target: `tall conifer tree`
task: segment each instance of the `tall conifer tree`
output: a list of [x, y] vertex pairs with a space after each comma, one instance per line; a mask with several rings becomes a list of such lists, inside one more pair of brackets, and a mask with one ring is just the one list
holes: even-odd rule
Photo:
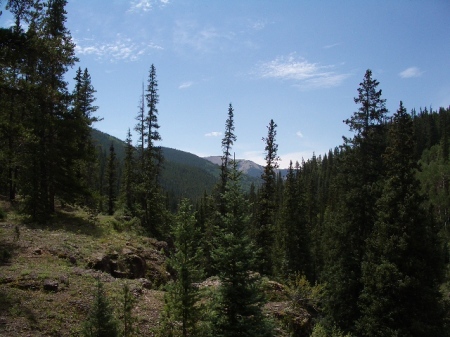
[[117, 164], [116, 155], [113, 143], [111, 143], [109, 150], [109, 155], [108, 159], [106, 177], [107, 175], [107, 187], [108, 209], [108, 214], [111, 215], [114, 213], [116, 197], [117, 179]]
[[419, 185], [415, 175], [417, 167], [414, 158], [414, 142], [412, 121], [401, 101], [400, 106], [394, 117], [389, 133], [389, 142], [384, 157], [386, 177], [381, 198], [377, 201], [377, 219], [372, 232], [367, 241], [367, 247], [362, 267], [362, 277], [363, 289], [360, 298], [361, 317], [358, 322], [358, 336], [444, 336], [439, 290], [440, 278], [443, 269], [436, 232], [431, 219], [421, 207], [423, 199], [419, 194]]
[[344, 121], [354, 133], [354, 138], [344, 138], [343, 151], [340, 156], [339, 171], [336, 181], [340, 200], [328, 218], [324, 234], [327, 239], [327, 246], [324, 251], [325, 266], [322, 278], [326, 285], [327, 294], [325, 304], [325, 310], [333, 322], [346, 332], [354, 330], [356, 321], [360, 315], [357, 303], [362, 287], [361, 280], [361, 265], [365, 250], [365, 243], [373, 228], [376, 218], [376, 203], [381, 194], [381, 188], [383, 176], [382, 155], [385, 149], [386, 119], [387, 110], [385, 106], [385, 100], [381, 98], [382, 91], [377, 89], [379, 82], [372, 78], [372, 72], [367, 70], [358, 90], [358, 96], [353, 100], [361, 106], [350, 118]]
[[222, 226], [218, 230], [216, 247], [213, 253], [213, 259], [221, 283], [218, 289], [217, 297], [213, 299], [214, 315], [212, 323], [214, 336], [256, 336], [260, 337], [272, 336], [272, 332], [262, 312], [262, 306], [265, 302], [264, 294], [261, 290], [259, 275], [253, 272], [257, 266], [257, 251], [248, 234], [247, 229], [249, 222], [249, 206], [243, 195], [240, 184], [240, 174], [237, 169], [237, 165], [234, 161], [227, 180], [226, 191], [224, 195], [225, 207], [225, 214], [221, 216]]
[[268, 131], [267, 137], [262, 139], [265, 143], [266, 163], [263, 174], [261, 176], [263, 183], [259, 193], [258, 208], [253, 227], [253, 234], [256, 240], [257, 247], [262, 250], [261, 263], [259, 271], [264, 274], [271, 274], [273, 266], [272, 255], [272, 251], [274, 244], [275, 219], [276, 201], [276, 170], [280, 159], [277, 153], [278, 147], [276, 140], [276, 129], [277, 125], [272, 119], [267, 127]]

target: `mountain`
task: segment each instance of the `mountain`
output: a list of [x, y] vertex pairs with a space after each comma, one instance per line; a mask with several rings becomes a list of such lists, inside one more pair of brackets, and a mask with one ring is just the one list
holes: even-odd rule
[[[163, 168], [160, 182], [162, 187], [174, 202], [186, 197], [192, 200], [197, 200], [203, 196], [205, 192], [210, 193], [218, 181], [220, 174], [220, 166], [211, 161], [197, 156], [193, 154], [172, 148], [162, 147], [164, 159]], [[125, 142], [115, 137], [95, 129], [92, 129], [92, 137], [101, 154], [106, 158], [111, 142], [114, 146], [118, 162], [122, 165], [125, 155]], [[259, 186], [260, 182], [259, 176], [255, 176], [244, 174], [242, 177], [242, 185], [245, 190], [249, 190], [252, 183]]]
[[[238, 165], [238, 170], [251, 177], [255, 178], [260, 179], [262, 174], [264, 170], [264, 167], [252, 161], [243, 159], [237, 159]], [[211, 156], [207, 157], [203, 158], [207, 160], [210, 161], [210, 162], [220, 166], [221, 164], [221, 156]]]
[[[238, 169], [246, 175], [253, 178], [258, 179], [259, 183], [261, 176], [264, 171], [264, 167], [252, 161], [244, 159], [237, 159], [238, 165]], [[221, 164], [221, 156], [210, 156], [203, 158], [213, 163], [220, 166]], [[280, 169], [275, 172], [281, 172], [283, 178], [287, 173], [287, 169]]]

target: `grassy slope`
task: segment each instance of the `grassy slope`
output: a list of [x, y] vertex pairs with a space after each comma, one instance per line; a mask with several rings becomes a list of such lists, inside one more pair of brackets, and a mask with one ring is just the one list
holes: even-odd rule
[[[40, 227], [20, 224], [22, 220], [9, 213], [7, 222], [0, 222], [0, 251], [3, 257], [0, 262], [0, 336], [80, 336], [80, 329], [88, 313], [98, 276], [104, 282], [106, 290], [115, 307], [119, 307], [121, 290], [124, 282], [128, 283], [133, 292], [138, 296], [134, 312], [138, 318], [138, 324], [143, 336], [152, 336], [151, 331], [157, 323], [160, 310], [163, 304], [163, 292], [156, 286], [151, 289], [145, 289], [141, 280], [131, 280], [115, 279], [111, 275], [88, 268], [89, 262], [95, 255], [116, 251], [120, 252], [124, 248], [142, 250], [152, 248], [152, 240], [135, 234], [119, 233], [113, 230], [108, 218], [98, 218], [94, 224], [87, 214], [81, 211], [61, 211], [49, 227]], [[58, 281], [58, 292], [45, 291], [43, 287], [45, 280]]]
[[[59, 210], [49, 226], [39, 226], [29, 223], [5, 202], [0, 199], [0, 210], [6, 210], [7, 219], [0, 222], [0, 336], [16, 337], [23, 336], [81, 336], [82, 325], [88, 315], [98, 277], [103, 283], [108, 296], [116, 310], [116, 317], [120, 316], [119, 312], [123, 283], [127, 282], [136, 298], [136, 304], [133, 310], [141, 336], [153, 336], [164, 301], [164, 292], [162, 286], [170, 278], [164, 267], [165, 256], [161, 247], [163, 243], [138, 234], [139, 230], [129, 224], [128, 230], [117, 231], [121, 225], [127, 224], [125, 220], [102, 215], [95, 217], [80, 209], [69, 209]], [[284, 285], [265, 279], [265, 291], [270, 302], [265, 307], [271, 317], [276, 317], [277, 336], [288, 336], [285, 327], [298, 324], [301, 330], [311, 331], [311, 315], [303, 309], [293, 309]], [[92, 266], [99, 256], [112, 255], [122, 256], [128, 250], [145, 257], [147, 268], [146, 279], [126, 279], [115, 278], [107, 273], [94, 270]], [[44, 289], [44, 283], [49, 281], [58, 283], [58, 291], [48, 291]], [[207, 279], [202, 287], [208, 292], [211, 282]], [[292, 309], [296, 313], [292, 317]]]

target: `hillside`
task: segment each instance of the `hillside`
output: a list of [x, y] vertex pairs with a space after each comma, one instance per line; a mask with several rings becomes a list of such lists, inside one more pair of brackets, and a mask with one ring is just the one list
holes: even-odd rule
[[[174, 200], [178, 200], [184, 196], [193, 200], [197, 200], [202, 197], [205, 192], [210, 193], [215, 185], [219, 176], [220, 172], [219, 166], [209, 160], [197, 156], [193, 154], [172, 148], [162, 147], [164, 159], [163, 169], [160, 183], [163, 188]], [[105, 157], [112, 142], [114, 146], [118, 161], [121, 165], [125, 156], [124, 146], [125, 142], [115, 137], [95, 129], [92, 129], [92, 137], [101, 155]], [[242, 183], [245, 190], [249, 190], [252, 183], [258, 186], [260, 176], [244, 172], [245, 174], [242, 179]], [[254, 173], [250, 170], [249, 173]]]
[[[89, 314], [98, 280], [103, 283], [107, 297], [114, 308], [116, 317], [120, 319], [123, 286], [127, 283], [135, 300], [132, 313], [136, 320], [135, 327], [139, 328], [139, 336], [155, 336], [154, 331], [158, 326], [159, 318], [164, 302], [164, 286], [172, 277], [165, 268], [165, 262], [168, 252], [167, 243], [140, 235], [140, 229], [130, 220], [101, 215], [94, 217], [82, 210], [71, 208], [59, 209], [52, 222], [44, 226], [29, 223], [5, 201], [0, 200], [0, 208], [6, 212], [6, 221], [0, 221], [0, 336], [16, 337], [31, 336], [82, 336], [82, 326]], [[286, 319], [293, 320], [292, 324], [305, 331], [310, 331], [313, 317], [307, 310], [300, 308], [293, 311], [288, 288], [280, 284], [266, 279], [264, 288], [270, 301], [265, 308], [267, 314], [279, 319], [277, 336], [288, 336], [284, 328]], [[208, 293], [217, 286], [217, 281], [209, 278], [200, 285]]]

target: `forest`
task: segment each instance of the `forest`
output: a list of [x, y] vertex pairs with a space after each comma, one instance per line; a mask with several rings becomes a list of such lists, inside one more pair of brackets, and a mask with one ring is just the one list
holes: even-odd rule
[[[136, 311], [136, 296], [125, 283], [121, 295], [108, 293], [100, 275], [90, 277], [90, 286], [96, 285], [89, 308], [78, 311], [80, 326], [72, 331], [56, 331], [50, 335], [105, 336], [336, 336], [445, 336], [449, 335], [450, 259], [448, 222], [450, 215], [450, 107], [408, 109], [401, 101], [396, 112], [389, 112], [379, 83], [368, 68], [355, 90], [355, 109], [344, 122], [353, 134], [327, 153], [290, 164], [285, 177], [278, 170], [277, 123], [272, 118], [263, 132], [265, 164], [260, 180], [255, 181], [238, 171], [232, 148], [238, 140], [235, 130], [233, 105], [225, 107], [220, 167], [199, 163], [196, 169], [178, 163], [169, 165], [171, 152], [162, 148], [158, 119], [159, 92], [156, 66], [151, 63], [136, 116], [136, 125], [130, 126], [123, 144], [101, 136], [92, 126], [101, 120], [96, 116], [95, 91], [88, 69], [77, 68], [74, 88], [69, 88], [66, 75], [79, 61], [75, 53], [75, 45], [66, 26], [65, 0], [8, 0], [5, 7], [15, 16], [14, 26], [0, 29], [0, 218], [5, 225], [0, 227], [0, 267], [14, 266], [14, 257], [28, 230], [35, 228], [62, 228], [58, 223], [66, 209], [79, 209], [88, 214], [88, 220], [79, 226], [93, 232], [101, 219], [107, 219], [117, 233], [160, 245], [166, 272], [155, 287], [162, 292], [161, 309], [151, 331], [145, 331]], [[289, 315], [269, 315], [266, 304], [274, 301], [270, 286], [289, 290]], [[1, 317], [13, 317], [13, 301], [0, 300], [0, 331], [10, 331]], [[0, 274], [0, 293], [9, 299], [13, 297], [13, 280]], [[299, 322], [299, 313], [308, 313], [308, 324]], [[138, 279], [133, 276], [125, 277], [115, 268], [117, 278]], [[199, 286], [210, 279], [212, 287]], [[139, 137], [133, 141], [131, 129]], [[157, 283], [146, 273], [144, 278]], [[114, 301], [122, 303], [114, 309]]]

